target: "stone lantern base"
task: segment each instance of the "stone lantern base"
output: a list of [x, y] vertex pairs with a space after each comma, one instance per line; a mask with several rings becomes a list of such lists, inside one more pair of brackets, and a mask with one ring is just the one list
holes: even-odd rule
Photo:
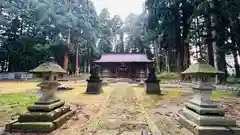
[[60, 127], [76, 113], [76, 109], [69, 108], [71, 107], [67, 105], [63, 105], [66, 103], [64, 101], [60, 100], [56, 100], [55, 102], [49, 103], [40, 103], [36, 102], [36, 103], [28, 107], [28, 112], [24, 114], [21, 114], [18, 119], [13, 121], [6, 125], [5, 130], [8, 132], [50, 132]]
[[198, 103], [194, 103], [190, 100], [185, 106], [185, 108], [179, 114], [179, 122], [183, 125], [188, 129], [197, 135], [240, 135], [240, 128], [236, 126], [236, 121], [230, 118], [225, 117], [224, 115], [224, 111], [217, 108], [217, 106], [212, 104], [212, 105], [203, 104], [199, 105]]
[[103, 92], [102, 87], [102, 80], [87, 80], [88, 84], [87, 85], [87, 89], [85, 93], [86, 94], [99, 94]]
[[159, 94], [160, 96], [161, 92], [161, 91], [159, 83], [160, 81], [158, 80], [154, 81], [150, 81], [146, 80], [145, 83], [145, 87], [147, 95], [148, 94]]

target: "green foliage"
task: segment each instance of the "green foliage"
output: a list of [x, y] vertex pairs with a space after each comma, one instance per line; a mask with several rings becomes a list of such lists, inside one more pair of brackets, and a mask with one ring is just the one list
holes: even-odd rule
[[239, 84], [240, 82], [240, 78], [232, 77], [231, 76], [227, 78], [227, 83], [230, 84]]
[[157, 75], [156, 75], [159, 80], [175, 80], [179, 79], [179, 74], [174, 72], [163, 72], [161, 73], [157, 73]]
[[[13, 0], [11, 1], [5, 1], [0, 3], [0, 16], [3, 17], [0, 21], [0, 33], [1, 43], [0, 50], [7, 50], [4, 52], [0, 51], [0, 55], [5, 57], [0, 59], [9, 61], [8, 69], [3, 69], [10, 71], [24, 71], [29, 70], [35, 67], [46, 58], [44, 57], [55, 56], [58, 62], [63, 63], [63, 55], [65, 51], [75, 52], [73, 48], [79, 47], [81, 52], [81, 48], [95, 48], [96, 41], [99, 36], [99, 19], [92, 2], [88, 0], [73, 1], [57, 0], [48, 1], [50, 0]], [[5, 64], [4, 61], [0, 61], [0, 65]], [[87, 52], [83, 54], [88, 56]], [[90, 55], [94, 57], [94, 54]]]

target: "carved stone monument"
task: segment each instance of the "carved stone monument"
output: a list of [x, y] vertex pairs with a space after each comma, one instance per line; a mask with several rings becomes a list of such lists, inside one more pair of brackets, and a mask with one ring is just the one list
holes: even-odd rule
[[20, 115], [19, 118], [13, 121], [6, 125], [6, 131], [11, 132], [50, 132], [58, 128], [62, 125], [75, 114], [76, 110], [71, 108], [71, 107], [67, 105], [66, 106], [64, 101], [56, 97], [55, 93], [60, 83], [58, 83], [58, 75], [66, 73], [64, 69], [54, 62], [54, 58], [51, 57], [50, 60], [42, 64], [36, 68], [30, 71], [30, 72], [34, 73], [38, 73], [42, 74], [43, 81], [39, 84], [38, 85], [41, 89], [42, 95], [40, 99], [32, 105], [31, 104], [28, 108], [28, 112]]
[[85, 93], [88, 94], [100, 94], [102, 91], [102, 80], [100, 78], [98, 73], [97, 72], [96, 66], [93, 66], [91, 70], [91, 74], [89, 79], [87, 80], [88, 84], [87, 85], [87, 89]]
[[195, 79], [197, 80], [197, 81], [195, 85], [193, 85], [193, 89], [195, 92], [193, 99], [189, 100], [185, 105], [184, 109], [179, 114], [179, 122], [187, 128], [194, 133], [198, 135], [240, 135], [240, 128], [237, 127], [236, 122], [236, 121], [230, 118], [225, 117], [225, 112], [221, 109], [218, 108], [216, 104], [214, 104], [210, 98], [210, 95], [213, 89], [215, 89], [210, 80], [213, 75], [220, 73], [220, 72], [210, 65], [205, 63], [205, 62], [199, 58], [198, 63], [194, 64], [187, 69], [187, 70], [183, 72], [183, 74], [190, 75]]
[[145, 85], [146, 93], [149, 94], [158, 94], [160, 95], [161, 94], [160, 83], [159, 85], [160, 80], [158, 80], [155, 74], [155, 69], [156, 68], [152, 67], [149, 72], [147, 80], [145, 81]]

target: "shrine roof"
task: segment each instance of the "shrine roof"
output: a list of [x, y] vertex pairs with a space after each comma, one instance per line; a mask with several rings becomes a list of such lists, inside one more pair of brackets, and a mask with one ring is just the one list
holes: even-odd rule
[[149, 60], [145, 54], [138, 54], [122, 53], [110, 53], [108, 54], [103, 54], [99, 60], [95, 61], [97, 63], [102, 63], [117, 62], [154, 62], [151, 60]]

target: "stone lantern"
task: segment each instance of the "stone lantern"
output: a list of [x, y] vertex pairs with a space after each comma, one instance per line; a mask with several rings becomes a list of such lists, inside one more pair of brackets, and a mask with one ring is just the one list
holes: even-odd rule
[[108, 77], [109, 73], [109, 72], [110, 71], [105, 68], [102, 73], [103, 78], [104, 77]]
[[143, 70], [141, 70], [140, 73], [140, 85], [144, 85], [144, 79], [145, 75], [143, 74], [145, 74]]
[[32, 105], [31, 104], [28, 108], [28, 112], [20, 115], [18, 119], [13, 121], [6, 125], [6, 131], [15, 132], [50, 132], [58, 128], [62, 125], [70, 118], [75, 114], [76, 110], [71, 108], [69, 108], [71, 107], [67, 105], [66, 106], [64, 101], [56, 97], [55, 93], [57, 89], [58, 86], [60, 86], [60, 83], [58, 83], [58, 76], [67, 72], [60, 66], [56, 63], [54, 62], [54, 58], [51, 57], [50, 60], [42, 64], [36, 68], [30, 71], [30, 72], [35, 73], [40, 73], [42, 76], [42, 82], [36, 86], [39, 86], [42, 93], [41, 98]]
[[161, 94], [160, 83], [159, 85], [160, 80], [158, 80], [155, 74], [155, 68], [153, 67], [151, 67], [149, 71], [148, 77], [146, 81], [145, 80], [145, 85], [146, 93], [149, 94], [156, 94], [160, 95]]
[[190, 66], [187, 70], [183, 72], [183, 74], [190, 75], [196, 80], [196, 84], [193, 85], [193, 89], [195, 93], [194, 97], [186, 103], [184, 108], [179, 114], [179, 122], [185, 126], [187, 128], [194, 133], [198, 135], [240, 135], [240, 129], [236, 125], [236, 121], [233, 120], [224, 116], [225, 114], [224, 110], [218, 108], [216, 104], [215, 105], [211, 99], [210, 100], [210, 95], [213, 89], [216, 89], [213, 85], [213, 76], [221, 72], [217, 71], [215, 68], [208, 64], [206, 64], [204, 60], [200, 59], [199, 58], [197, 63]]
[[87, 89], [85, 93], [88, 94], [100, 94], [102, 91], [102, 81], [99, 76], [97, 71], [96, 66], [92, 66], [91, 73], [91, 74], [88, 80], [87, 79], [88, 84], [87, 85]]

